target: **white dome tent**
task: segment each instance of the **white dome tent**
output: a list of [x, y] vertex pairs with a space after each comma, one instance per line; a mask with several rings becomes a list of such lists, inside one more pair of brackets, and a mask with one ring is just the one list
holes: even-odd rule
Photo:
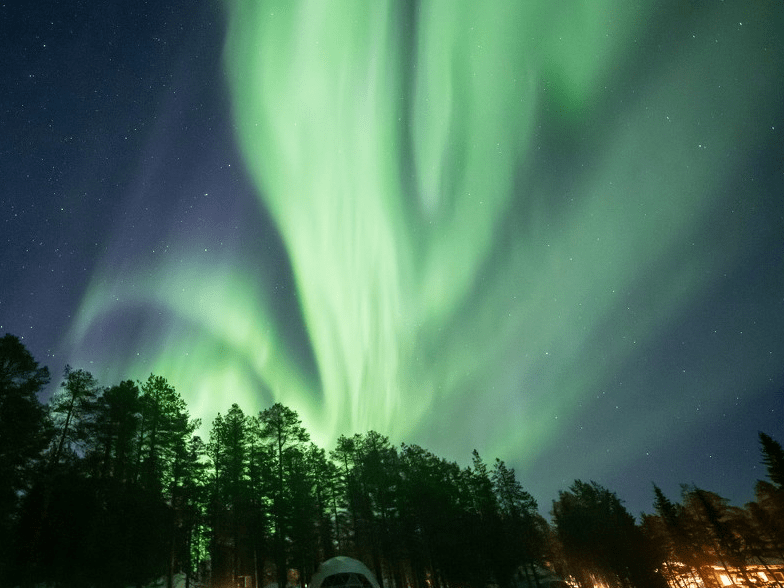
[[336, 556], [322, 563], [312, 578], [308, 588], [381, 588], [373, 574], [365, 564], [353, 558], [345, 556]]

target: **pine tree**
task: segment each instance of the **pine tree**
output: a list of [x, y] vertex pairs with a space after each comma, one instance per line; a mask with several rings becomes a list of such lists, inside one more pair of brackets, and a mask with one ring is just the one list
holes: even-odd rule
[[8, 557], [11, 552], [11, 536], [18, 514], [19, 497], [30, 489], [35, 468], [41, 457], [43, 451], [50, 442], [52, 431], [46, 410], [37, 397], [49, 381], [49, 370], [45, 367], [40, 367], [18, 338], [11, 334], [7, 334], [0, 339], [0, 584], [4, 584], [7, 572]]
[[559, 499], [553, 503], [553, 521], [571, 572], [582, 586], [592, 586], [597, 578], [609, 586], [633, 585], [642, 588], [664, 588], [666, 584], [663, 577], [657, 570], [661, 562], [655, 560], [655, 553], [647, 543], [642, 532], [616, 495], [594, 482], [588, 484], [578, 480], [565, 492], [559, 492]]
[[63, 460], [74, 461], [76, 457], [76, 451], [85, 449], [97, 414], [97, 402], [101, 390], [96, 380], [90, 372], [81, 369], [73, 370], [68, 364], [64, 370], [64, 377], [58, 392], [54, 394], [50, 401], [50, 414], [57, 430], [56, 443], [51, 455], [51, 465], [56, 466]]
[[666, 535], [666, 543], [663, 547], [669, 561], [678, 561], [684, 564], [692, 575], [699, 576], [703, 584], [707, 585], [706, 581], [710, 582], [709, 577], [704, 575], [700, 563], [701, 547], [693, 542], [684, 524], [684, 517], [681, 505], [674, 503], [666, 497], [660, 488], [654, 484], [654, 507], [661, 521]]
[[208, 446], [215, 477], [212, 491], [211, 514], [213, 524], [211, 550], [213, 565], [213, 579], [219, 581], [232, 581], [236, 577], [254, 571], [251, 540], [252, 531], [249, 527], [251, 498], [250, 494], [251, 438], [250, 421], [235, 402], [224, 416], [219, 414], [213, 422]]
[[287, 582], [288, 560], [287, 539], [290, 534], [289, 522], [291, 518], [291, 508], [292, 502], [289, 483], [293, 478], [292, 468], [295, 457], [309, 440], [309, 435], [304, 428], [296, 412], [277, 402], [270, 408], [260, 412], [259, 417], [261, 438], [266, 441], [270, 449], [270, 457], [273, 469], [274, 484], [272, 493], [273, 549], [278, 583], [282, 588]]
[[123, 486], [128, 484], [140, 415], [139, 387], [132, 381], [128, 380], [105, 390], [101, 396], [97, 398], [96, 415], [93, 427], [93, 446], [88, 449], [88, 457], [96, 463], [95, 469], [103, 479], [110, 479]]
[[711, 563], [719, 563], [724, 569], [728, 577], [732, 578], [729, 568], [734, 567], [739, 568], [741, 575], [748, 580], [745, 568], [745, 558], [738, 537], [730, 524], [727, 500], [715, 494], [692, 485], [682, 485], [683, 501], [683, 515], [687, 522], [692, 539], [700, 548], [703, 553], [710, 554], [714, 559]]
[[774, 484], [780, 489], [784, 490], [784, 450], [781, 445], [771, 437], [763, 432], [759, 432], [759, 438], [762, 446], [763, 462], [767, 469], [770, 480]]
[[520, 566], [533, 567], [535, 563], [541, 562], [544, 556], [546, 536], [543, 530], [546, 524], [537, 512], [537, 503], [531, 495], [525, 491], [515, 475], [514, 469], [507, 468], [503, 461], [496, 459], [491, 476], [500, 516], [501, 537], [497, 559], [497, 574], [502, 585], [511, 584], [514, 573]]

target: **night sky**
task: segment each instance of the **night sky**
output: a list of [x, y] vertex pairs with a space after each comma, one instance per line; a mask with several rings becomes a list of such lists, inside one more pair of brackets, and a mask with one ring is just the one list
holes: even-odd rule
[[153, 373], [167, 377], [206, 424], [236, 401], [249, 414], [279, 401], [297, 410], [316, 443], [331, 450], [338, 435], [374, 430], [467, 465], [474, 447], [487, 460], [503, 458], [547, 513], [551, 501], [576, 478], [596, 481], [618, 494], [633, 514], [652, 511], [652, 481], [675, 499], [681, 483], [696, 484], [743, 505], [764, 473], [757, 436], [759, 429], [784, 443], [784, 3], [779, 0], [711, 1], [364, 2], [45, 1], [0, 3], [0, 183], [0, 333], [16, 333], [57, 384], [65, 364], [91, 371], [104, 386]]

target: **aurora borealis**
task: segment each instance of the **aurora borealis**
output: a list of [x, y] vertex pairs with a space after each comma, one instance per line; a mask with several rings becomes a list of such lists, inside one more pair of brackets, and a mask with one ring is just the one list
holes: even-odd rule
[[650, 481], [675, 494], [679, 483], [696, 482], [738, 501], [747, 500], [760, 469], [755, 436], [760, 428], [781, 439], [784, 398], [784, 218], [783, 193], [784, 7], [780, 2], [491, 2], [272, 2], [233, 0], [194, 11], [186, 2], [134, 8], [115, 1], [100, 9], [22, 9], [4, 50], [18, 55], [4, 75], [4, 134], [16, 140], [3, 148], [5, 181], [0, 330], [20, 334], [38, 360], [57, 373], [65, 363], [91, 370], [103, 383], [162, 374], [184, 395], [193, 414], [208, 422], [235, 401], [252, 413], [277, 400], [297, 410], [316, 441], [329, 448], [337, 436], [372, 429], [461, 461], [473, 450], [506, 460], [544, 507], [575, 478], [594, 479], [616, 491], [635, 512], [650, 505]]

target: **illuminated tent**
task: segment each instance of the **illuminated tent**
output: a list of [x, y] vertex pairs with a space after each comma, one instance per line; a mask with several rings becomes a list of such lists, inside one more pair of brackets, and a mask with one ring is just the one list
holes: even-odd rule
[[322, 563], [314, 575], [308, 588], [380, 588], [379, 584], [373, 574], [361, 561], [345, 556], [337, 556]]

